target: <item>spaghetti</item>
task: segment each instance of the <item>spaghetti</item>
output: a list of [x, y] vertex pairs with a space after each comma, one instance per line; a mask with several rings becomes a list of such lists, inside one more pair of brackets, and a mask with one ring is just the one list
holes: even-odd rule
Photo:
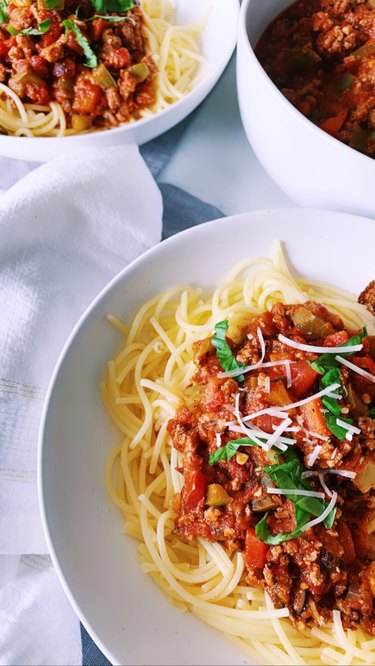
[[[132, 102], [129, 112], [114, 112], [114, 95], [110, 93], [109, 109], [102, 116], [98, 115], [90, 117], [90, 104], [74, 115], [74, 102], [70, 103], [72, 84], [69, 79], [63, 80], [63, 86], [49, 103], [29, 103], [21, 93], [17, 94], [19, 86], [10, 86], [5, 83], [0, 83], [0, 132], [14, 136], [43, 137], [64, 136], [117, 126], [123, 122], [131, 122], [157, 114], [181, 99], [192, 90], [199, 80], [199, 71], [205, 59], [201, 52], [199, 39], [205, 25], [206, 19], [202, 19], [197, 25], [175, 26], [174, 7], [168, 0], [141, 0], [142, 18], [142, 30], [148, 62], [150, 83], [146, 96], [144, 91], [139, 90], [138, 103]], [[103, 94], [99, 106], [104, 110], [106, 106], [104, 93], [108, 90], [108, 77], [106, 72]], [[42, 80], [35, 84], [36, 75], [31, 71], [26, 73], [25, 81], [29, 75], [32, 86], [45, 84]], [[91, 89], [92, 82], [87, 69], [84, 87]], [[113, 75], [113, 69], [109, 68]]]
[[207, 623], [217, 628], [251, 657], [272, 664], [348, 664], [375, 663], [375, 640], [365, 634], [361, 628], [353, 631], [343, 629], [340, 611], [333, 611], [333, 623], [299, 632], [288, 620], [288, 607], [275, 608], [267, 592], [246, 583], [244, 559], [241, 552], [231, 552], [220, 544], [200, 538], [190, 542], [180, 539], [175, 528], [175, 494], [182, 491], [184, 480], [179, 470], [182, 466], [182, 454], [172, 445], [167, 429], [168, 421], [174, 418], [195, 370], [193, 359], [195, 342], [211, 337], [216, 323], [228, 319], [231, 338], [236, 339], [249, 318], [270, 310], [276, 302], [302, 304], [308, 300], [323, 304], [342, 319], [349, 329], [356, 330], [366, 324], [369, 334], [375, 331], [373, 316], [348, 293], [336, 287], [293, 277], [279, 244], [272, 260], [256, 258], [237, 266], [209, 298], [205, 298], [200, 290], [188, 286], [176, 287], [151, 299], [141, 307], [128, 327], [111, 315], [110, 320], [126, 338], [125, 344], [115, 359], [108, 363], [108, 375], [101, 388], [104, 402], [111, 418], [123, 435], [123, 440], [110, 455], [106, 470], [106, 485], [110, 498], [123, 514], [125, 532], [139, 540], [139, 551], [142, 569], [151, 576], [173, 603], [183, 610], [189, 610]]

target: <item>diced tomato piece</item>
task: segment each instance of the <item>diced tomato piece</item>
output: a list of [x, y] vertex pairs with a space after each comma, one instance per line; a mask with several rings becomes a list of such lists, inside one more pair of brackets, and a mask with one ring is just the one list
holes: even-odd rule
[[217, 412], [222, 408], [226, 401], [227, 397], [223, 391], [221, 391], [221, 387], [224, 382], [216, 377], [211, 377], [207, 383], [205, 388], [204, 399], [204, 404], [205, 408], [209, 411]]
[[361, 357], [357, 356], [353, 357], [350, 359], [352, 363], [367, 371], [375, 377], [375, 363], [373, 359], [372, 359], [370, 355], [367, 354]]
[[263, 569], [266, 561], [266, 557], [268, 549], [268, 546], [257, 537], [254, 528], [248, 528], [246, 533], [245, 548], [244, 559], [245, 563], [248, 568], [259, 569]]
[[291, 369], [293, 392], [297, 397], [301, 397], [310, 389], [319, 374], [313, 370], [307, 361], [298, 361], [290, 365]]
[[319, 398], [311, 401], [305, 404], [300, 407], [304, 420], [305, 425], [307, 429], [311, 431], [325, 437], [329, 437], [331, 433], [326, 424], [324, 418], [322, 404], [321, 400]]
[[92, 41], [99, 41], [100, 37], [101, 37], [102, 33], [108, 24], [109, 23], [105, 20], [101, 18], [92, 21], [91, 26], [91, 35]]
[[48, 105], [50, 101], [50, 95], [49, 90], [47, 85], [43, 83], [26, 83], [25, 90], [26, 95], [30, 100], [36, 104], [44, 105]]
[[356, 555], [358, 559], [363, 559], [367, 556], [370, 546], [370, 538], [367, 527], [368, 525], [368, 516], [356, 516], [355, 522], [351, 523], [351, 531], [353, 535], [353, 541]]
[[[375, 398], [375, 383], [370, 379], [363, 377], [354, 371], [352, 373], [352, 379], [354, 383], [355, 388], [357, 392], [360, 396], [365, 393], [369, 394], [370, 398], [373, 399]], [[358, 356], [350, 357], [350, 362], [351, 362], [364, 370], [368, 372], [375, 377], [375, 363], [371, 356], [367, 354], [363, 356]]]
[[264, 398], [270, 405], [283, 406], [287, 405], [293, 402], [282, 380], [278, 380], [270, 383], [270, 392], [265, 394]]
[[331, 334], [326, 337], [324, 341], [324, 346], [332, 347], [339, 346], [346, 343], [348, 341], [349, 337], [348, 333], [344, 330], [343, 331], [339, 331]]
[[48, 76], [49, 72], [48, 62], [42, 57], [38, 55], [32, 55], [30, 58], [30, 64], [34, 72], [40, 76], [44, 78]]
[[320, 128], [333, 136], [337, 136], [337, 135], [341, 129], [345, 122], [348, 114], [348, 109], [341, 109], [335, 116], [328, 118], [320, 124]]
[[346, 564], [350, 564], [354, 561], [356, 557], [353, 539], [349, 528], [346, 522], [342, 520], [340, 520], [337, 527], [339, 540], [342, 545], [344, 549], [344, 560]]
[[102, 94], [100, 86], [92, 83], [86, 79], [83, 86], [81, 81], [80, 86], [75, 86], [75, 90], [73, 110], [81, 114], [92, 114], [95, 110], [101, 98]]
[[205, 498], [206, 478], [200, 469], [193, 469], [185, 472], [185, 481], [182, 493], [182, 502], [185, 514], [196, 510], [201, 503], [202, 506]]
[[2, 41], [1, 43], [0, 41], [0, 59], [5, 59], [8, 55], [8, 54], [10, 47], [6, 42]]

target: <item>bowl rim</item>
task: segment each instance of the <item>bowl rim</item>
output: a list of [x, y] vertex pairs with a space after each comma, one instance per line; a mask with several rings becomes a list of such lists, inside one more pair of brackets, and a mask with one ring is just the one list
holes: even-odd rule
[[[247, 30], [247, 24], [249, 8], [251, 4], [254, 0], [243, 0], [241, 6], [239, 19], [238, 38], [245, 47], [252, 61], [260, 76], [264, 77], [264, 81], [268, 88], [291, 115], [301, 124], [305, 125], [307, 129], [318, 137], [326, 142], [334, 149], [343, 151], [346, 156], [351, 157], [367, 164], [374, 163], [374, 159], [340, 141], [323, 130], [316, 125], [291, 104], [288, 99], [284, 96], [265, 71], [257, 57], [251, 44]], [[292, 4], [296, 0], [289, 0], [287, 7]], [[274, 19], [279, 14], [275, 13]]]
[[355, 223], [358, 219], [373, 224], [373, 220], [367, 216], [338, 211], [319, 209], [312, 209], [295, 207], [289, 208], [259, 209], [215, 219], [186, 229], [157, 243], [132, 261], [116, 274], [104, 287], [91, 302], [76, 322], [61, 351], [55, 365], [47, 390], [43, 405], [39, 429], [37, 459], [37, 485], [39, 505], [42, 525], [52, 562], [64, 591], [77, 616], [99, 648], [112, 664], [119, 666], [120, 663], [111, 651], [110, 647], [105, 645], [81, 608], [69, 583], [54, 546], [54, 540], [50, 530], [46, 507], [46, 500], [44, 489], [43, 456], [45, 445], [45, 438], [50, 405], [60, 372], [66, 357], [85, 322], [90, 319], [98, 304], [114, 289], [120, 285], [127, 275], [132, 273], [135, 269], [139, 271], [143, 264], [147, 265], [149, 258], [181, 242], [181, 237], [187, 238], [196, 234], [203, 233], [210, 227], [241, 221], [253, 216], [286, 215], [293, 217], [301, 213], [313, 218], [318, 217], [334, 218], [338, 215], [347, 221]]
[[[87, 143], [94, 137], [100, 136], [111, 137], [143, 128], [156, 119], [162, 119], [174, 113], [178, 114], [180, 109], [202, 93], [206, 88], [210, 88], [221, 75], [227, 64], [236, 46], [238, 31], [238, 26], [240, 11], [240, 0], [225, 0], [231, 4], [234, 17], [233, 29], [224, 43], [224, 48], [219, 59], [216, 63], [213, 69], [208, 71], [202, 78], [197, 85], [179, 100], [161, 111], [141, 119], [121, 124], [117, 127], [99, 129], [92, 132], [56, 137], [19, 137], [5, 134], [0, 136], [0, 145], [17, 144], [23, 147], [31, 147], [44, 144], [50, 146], [57, 141], [60, 145], [63, 141], [66, 145], [69, 143]], [[176, 0], [170, 0], [175, 4]], [[205, 98], [207, 93], [203, 93]], [[212, 5], [215, 6], [214, 0]]]

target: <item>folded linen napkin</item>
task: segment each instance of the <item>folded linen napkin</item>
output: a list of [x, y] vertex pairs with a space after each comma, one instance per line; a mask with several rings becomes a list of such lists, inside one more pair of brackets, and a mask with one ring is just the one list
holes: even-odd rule
[[48, 553], [39, 517], [36, 486], [36, 456], [38, 429], [44, 395], [57, 357], [72, 327], [95, 295], [128, 262], [160, 240], [162, 213], [161, 195], [137, 148], [132, 146], [90, 150], [53, 161], [33, 171], [0, 197], [0, 564], [0, 664], [81, 664], [81, 650], [78, 623], [64, 596], [48, 557], [34, 557]]

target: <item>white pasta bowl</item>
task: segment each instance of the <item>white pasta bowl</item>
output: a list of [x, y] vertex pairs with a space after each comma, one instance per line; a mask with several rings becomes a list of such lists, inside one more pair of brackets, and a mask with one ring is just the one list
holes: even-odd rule
[[375, 216], [375, 199], [373, 195], [373, 184], [375, 173], [375, 163], [373, 159], [345, 145], [322, 130], [301, 114], [276, 87], [266, 73], [255, 55], [254, 50], [263, 31], [280, 12], [291, 4], [290, 0], [244, 0], [241, 7], [237, 53], [237, 86], [240, 110], [243, 125], [250, 143], [261, 163], [274, 180], [296, 203], [303, 206], [338, 210], [371, 216]]
[[223, 3], [212, 0], [202, 0], [195, 2], [188, 0], [174, 0], [176, 24], [185, 25], [198, 22], [207, 15], [207, 23], [200, 38], [202, 54], [206, 61], [200, 66], [197, 84], [183, 98], [164, 110], [149, 117], [114, 128], [77, 135], [61, 137], [19, 137], [0, 135], [0, 155], [25, 160], [46, 161], [54, 157], [69, 155], [74, 151], [83, 150], [87, 147], [99, 147], [135, 143], [139, 145], [151, 140], [175, 126], [197, 107], [209, 93], [220, 77], [232, 54], [236, 44], [239, 9], [239, 0], [227, 0]]
[[138, 306], [161, 291], [177, 284], [190, 284], [212, 290], [234, 266], [250, 256], [270, 256], [274, 239], [284, 240], [288, 259], [296, 272], [310, 279], [327, 281], [357, 293], [374, 277], [372, 251], [375, 241], [375, 227], [372, 220], [333, 212], [294, 209], [253, 212], [223, 219], [192, 228], [154, 247], [121, 272], [97, 297], [77, 325], [61, 354], [48, 391], [41, 423], [38, 472], [41, 512], [52, 558], [64, 588], [76, 612], [98, 645], [113, 664], [189, 664], [193, 666], [208, 664], [242, 664], [252, 663], [221, 634], [202, 623], [195, 617], [172, 606], [147, 574], [141, 572], [135, 541], [122, 533], [122, 518], [107, 496], [104, 483], [104, 470], [107, 457], [119, 440], [119, 435], [108, 418], [100, 398], [99, 383], [106, 373], [107, 362], [122, 345], [122, 336], [105, 320], [108, 312], [126, 322]]

